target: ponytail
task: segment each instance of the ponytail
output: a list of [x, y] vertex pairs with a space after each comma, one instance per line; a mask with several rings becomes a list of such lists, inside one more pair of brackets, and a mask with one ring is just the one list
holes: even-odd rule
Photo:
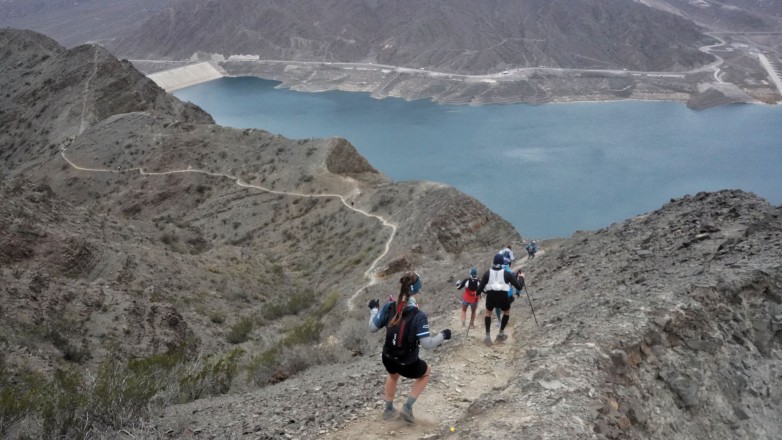
[[412, 272], [408, 272], [400, 278], [400, 292], [397, 299], [397, 308], [394, 316], [389, 323], [389, 326], [393, 326], [398, 325], [402, 318], [402, 315], [409, 301], [410, 297], [413, 292], [413, 287], [420, 279], [418, 275]]

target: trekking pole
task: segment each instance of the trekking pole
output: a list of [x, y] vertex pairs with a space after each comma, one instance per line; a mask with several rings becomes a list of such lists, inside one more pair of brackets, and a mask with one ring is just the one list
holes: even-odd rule
[[528, 290], [525, 283], [524, 290], [528, 297], [529, 303], [533, 316], [534, 319], [536, 323], [536, 326], [539, 327], [538, 321], [537, 321], [536, 317], [532, 303], [531, 298], [529, 294]]

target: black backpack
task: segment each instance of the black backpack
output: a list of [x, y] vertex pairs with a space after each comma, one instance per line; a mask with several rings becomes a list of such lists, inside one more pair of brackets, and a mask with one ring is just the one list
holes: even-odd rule
[[468, 290], [475, 292], [477, 292], [477, 291], [479, 287], [479, 280], [476, 278], [471, 278], [465, 281], [467, 282], [463, 285]]
[[[397, 325], [387, 327], [386, 336], [383, 352], [383, 355], [396, 361], [402, 364], [411, 363], [417, 359], [417, 350], [419, 342], [415, 332], [411, 331], [412, 321], [419, 312], [418, 308], [405, 307], [402, 313], [402, 318]], [[396, 310], [396, 303], [392, 303], [391, 310]]]

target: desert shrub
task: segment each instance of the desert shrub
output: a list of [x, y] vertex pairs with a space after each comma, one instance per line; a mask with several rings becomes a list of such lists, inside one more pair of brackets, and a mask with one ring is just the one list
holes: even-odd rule
[[342, 345], [354, 355], [362, 355], [368, 352], [371, 348], [369, 340], [367, 338], [367, 325], [365, 322], [354, 319], [352, 319], [346, 323], [339, 329], [338, 337], [342, 343]]
[[278, 348], [271, 348], [252, 358], [248, 366], [248, 381], [257, 386], [263, 386], [284, 381], [297, 372], [303, 371], [313, 366], [333, 362], [338, 359], [338, 353], [333, 350], [325, 349], [309, 345], [296, 345]]
[[225, 319], [225, 315], [221, 312], [216, 310], [213, 310], [208, 312], [208, 316], [210, 321], [215, 324], [220, 324], [224, 323]]
[[337, 360], [338, 356], [335, 351], [321, 348], [309, 345], [299, 345], [284, 348], [278, 356], [278, 365], [277, 369], [270, 379], [271, 383], [275, 383], [286, 379], [294, 374], [314, 366], [333, 362]]
[[47, 384], [36, 393], [35, 404], [38, 414], [41, 418], [42, 438], [84, 438], [90, 429], [89, 417], [86, 410], [88, 399], [85, 392], [83, 378], [78, 373], [61, 369], [55, 371], [52, 381]]
[[264, 310], [264, 318], [271, 320], [279, 318], [288, 315], [295, 315], [311, 306], [313, 301], [314, 294], [311, 289], [298, 291], [286, 297], [277, 297], [280, 298], [286, 298], [287, 300], [270, 304], [267, 305]]
[[[317, 342], [324, 325], [320, 321], [319, 316], [312, 316], [299, 325], [291, 328], [277, 345], [262, 352], [258, 355], [252, 356], [246, 367], [248, 382], [260, 386], [285, 380], [291, 374], [307, 368], [317, 362], [318, 356], [314, 356], [311, 362], [299, 359], [298, 355], [291, 355], [292, 347], [305, 346], [310, 347]], [[296, 367], [295, 371], [287, 371], [292, 367]], [[314, 353], [319, 351], [313, 347]], [[293, 352], [300, 353], [301, 349]]]
[[249, 333], [253, 330], [254, 324], [252, 317], [244, 317], [237, 322], [231, 327], [226, 335], [227, 341], [233, 344], [236, 344], [244, 342], [248, 339]]
[[162, 234], [160, 238], [161, 242], [167, 245], [171, 245], [177, 242], [178, 242], [179, 238], [175, 233], [171, 232], [167, 232], [163, 234]]
[[333, 290], [329, 295], [325, 297], [319, 308], [317, 313], [319, 316], [323, 316], [329, 312], [335, 307], [341, 296], [339, 292]]
[[184, 349], [125, 362], [110, 357], [100, 365], [94, 376], [67, 369], [57, 369], [50, 379], [34, 374], [18, 375], [12, 385], [9, 380], [4, 366], [0, 363], [0, 434], [4, 434], [16, 423], [26, 418], [37, 424], [31, 438], [88, 438], [109, 431], [136, 424], [148, 414], [148, 409], [163, 401], [160, 395], [167, 392], [179, 401], [187, 401], [204, 396], [228, 392], [238, 370], [238, 359], [243, 354], [243, 350], [234, 350], [225, 355], [191, 361], [186, 358]]
[[89, 411], [95, 420], [99, 421], [103, 425], [114, 429], [118, 429], [129, 424], [143, 415], [149, 402], [156, 393], [163, 388], [163, 378], [152, 363], [147, 363], [148, 368], [139, 368], [137, 363], [135, 368], [120, 363], [112, 358], [101, 364], [89, 394]]
[[32, 381], [16, 381], [16, 383], [12, 383], [11, 378], [5, 367], [5, 361], [2, 353], [0, 353], [0, 434], [4, 434], [15, 424], [26, 417], [34, 410], [34, 396], [37, 390]]
[[179, 378], [180, 394], [187, 401], [194, 400], [206, 395], [210, 395], [223, 394], [229, 391], [232, 383], [238, 372], [238, 360], [245, 352], [240, 349], [235, 349], [223, 356], [203, 358], [200, 362], [193, 363]]
[[288, 346], [310, 344], [317, 342], [324, 325], [318, 317], [310, 317], [301, 324], [295, 327], [288, 332], [281, 342], [282, 346]]
[[79, 347], [70, 342], [63, 334], [61, 330], [65, 325], [60, 322], [56, 322], [48, 329], [45, 336], [47, 340], [51, 341], [54, 346], [63, 353], [63, 358], [67, 361], [76, 363], [80, 363], [90, 358], [90, 353], [87, 347]]
[[252, 356], [247, 365], [246, 370], [248, 383], [258, 386], [262, 386], [268, 383], [278, 363], [278, 359], [277, 357], [280, 351], [278, 348], [274, 347], [260, 353], [259, 355]]

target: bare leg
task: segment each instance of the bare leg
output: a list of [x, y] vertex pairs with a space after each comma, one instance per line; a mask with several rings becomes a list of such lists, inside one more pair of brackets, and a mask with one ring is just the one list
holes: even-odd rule
[[386, 381], [385, 386], [385, 401], [393, 401], [395, 396], [396, 389], [398, 380], [400, 376], [399, 374], [389, 374]]
[[[415, 379], [411, 389], [410, 396], [417, 399], [426, 386], [427, 385], [431, 369], [431, 367], [427, 365], [427, 371], [422, 377]], [[398, 380], [399, 375], [396, 375]]]
[[[462, 326], [466, 325], [465, 324], [466, 318], [466, 314], [467, 306], [466, 304], [462, 304], [461, 311], [461, 316]], [[473, 314], [474, 316], [474, 312], [473, 310]]]

